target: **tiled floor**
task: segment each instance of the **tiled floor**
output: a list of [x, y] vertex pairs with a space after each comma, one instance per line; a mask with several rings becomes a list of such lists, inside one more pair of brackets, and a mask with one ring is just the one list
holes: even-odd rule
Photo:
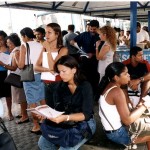
[[[34, 134], [29, 131], [32, 126], [32, 124], [31, 122], [22, 124], [19, 125], [14, 122], [18, 119], [16, 119], [12, 121], [8, 121], [7, 116], [6, 118], [7, 114], [6, 104], [4, 99], [0, 99], [1, 100], [2, 100], [4, 107], [4, 118], [5, 124], [7, 127], [15, 142], [17, 146], [18, 150], [38, 150], [37, 141], [38, 143], [39, 136]], [[98, 108], [96, 105], [94, 109], [95, 113], [95, 117], [97, 122], [97, 128], [96, 133], [89, 143], [87, 143], [83, 146], [82, 146], [80, 150], [121, 150], [125, 149], [125, 147], [120, 145], [118, 145], [109, 141], [108, 140], [105, 135], [102, 129], [98, 114]], [[15, 117], [18, 113], [19, 113], [20, 109], [19, 105], [15, 104], [13, 104], [13, 113]], [[147, 148], [145, 146], [145, 144], [139, 144], [137, 150], [147, 150]], [[30, 119], [31, 121], [31, 118]]]

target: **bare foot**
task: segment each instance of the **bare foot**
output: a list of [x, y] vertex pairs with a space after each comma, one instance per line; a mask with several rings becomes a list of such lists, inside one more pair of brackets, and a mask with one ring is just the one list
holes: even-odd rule
[[9, 115], [8, 118], [9, 121], [15, 120], [14, 119], [13, 115]]

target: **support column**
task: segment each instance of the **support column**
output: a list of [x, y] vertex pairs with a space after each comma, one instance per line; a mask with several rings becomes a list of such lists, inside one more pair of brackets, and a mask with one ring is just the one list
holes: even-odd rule
[[137, 22], [137, 2], [130, 2], [130, 36], [131, 34], [130, 39], [130, 48], [134, 46], [136, 46], [136, 41], [137, 35], [136, 37], [136, 32], [137, 24], [136, 26]]
[[150, 33], [150, 11], [148, 11], [148, 30]]

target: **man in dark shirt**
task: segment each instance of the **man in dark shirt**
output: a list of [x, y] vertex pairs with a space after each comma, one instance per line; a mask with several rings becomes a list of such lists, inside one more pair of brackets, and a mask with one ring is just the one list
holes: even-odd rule
[[148, 94], [150, 87], [150, 65], [148, 61], [144, 60], [143, 59], [143, 52], [141, 48], [136, 46], [135, 46], [131, 48], [130, 53], [130, 58], [124, 61], [123, 63], [127, 66], [128, 70], [129, 75], [130, 73], [131, 80], [129, 84], [129, 86], [133, 91], [137, 91], [138, 89], [139, 84], [141, 89], [140, 102], [142, 99], [142, 97], [146, 96]]
[[99, 27], [99, 22], [96, 20], [91, 20], [89, 26], [90, 24], [90, 28], [88, 32], [87, 31], [82, 33], [74, 38], [75, 39], [70, 41], [72, 42], [70, 42], [73, 46], [78, 45], [82, 50], [88, 57], [89, 58], [82, 57], [80, 64], [81, 67], [83, 72], [85, 73], [85, 75], [90, 83], [91, 83], [93, 90], [94, 94], [95, 93], [98, 85], [99, 79], [99, 75], [97, 71], [97, 67], [98, 61], [96, 59], [96, 55], [95, 57], [96, 51], [96, 43], [99, 39], [99, 35], [97, 34], [97, 30]]

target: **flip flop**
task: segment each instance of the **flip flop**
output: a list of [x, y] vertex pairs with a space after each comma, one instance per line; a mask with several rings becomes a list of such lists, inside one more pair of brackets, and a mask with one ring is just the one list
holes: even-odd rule
[[28, 119], [21, 121], [23, 120], [16, 121], [17, 125], [18, 124], [28, 123], [29, 122], [29, 118], [26, 118]]
[[34, 131], [30, 130], [30, 132], [36, 134], [37, 135], [41, 135], [42, 134], [41, 130]]
[[22, 116], [23, 115], [18, 115], [14, 118], [21, 118]]

